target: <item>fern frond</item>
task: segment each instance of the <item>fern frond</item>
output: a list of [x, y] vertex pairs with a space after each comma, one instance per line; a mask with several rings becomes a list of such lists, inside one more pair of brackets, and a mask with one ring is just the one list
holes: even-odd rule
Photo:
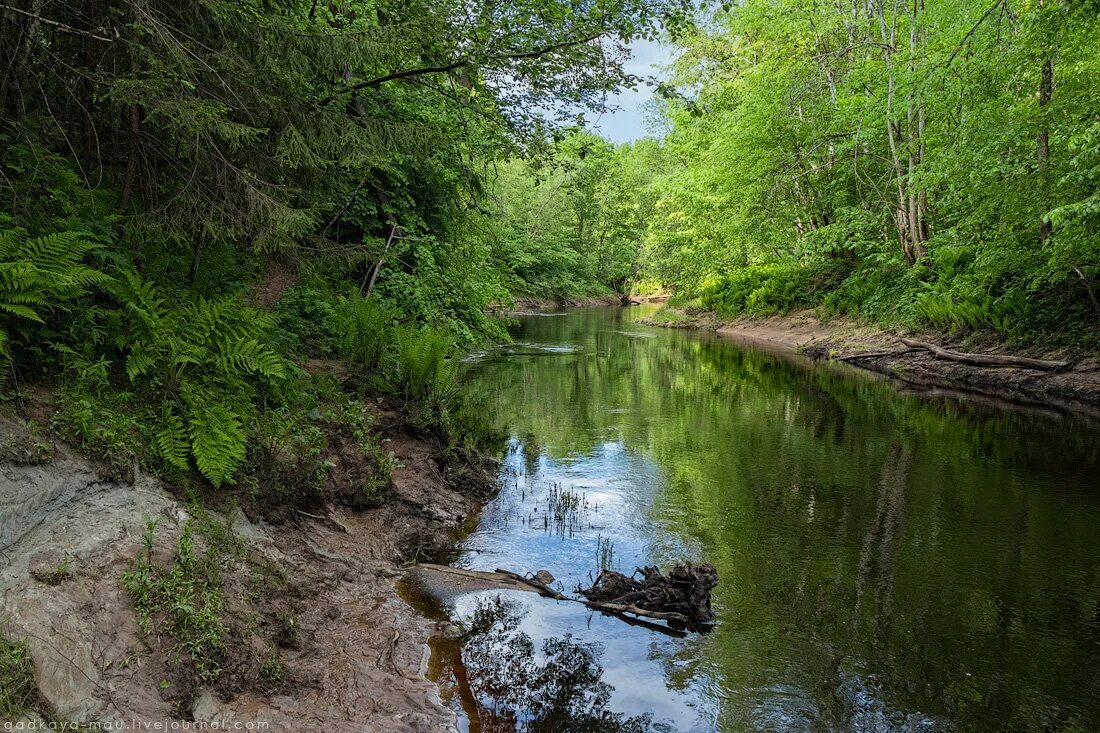
[[170, 404], [164, 404], [160, 424], [155, 436], [155, 446], [159, 454], [170, 464], [182, 470], [187, 470], [189, 466], [188, 460], [190, 449], [189, 436], [182, 418], [176, 414]]
[[96, 249], [97, 245], [84, 239], [79, 232], [63, 231], [24, 241], [17, 251], [17, 258], [29, 260], [41, 271], [64, 272], [83, 259], [87, 254]]
[[35, 310], [26, 305], [15, 302], [0, 302], [0, 310], [16, 316], [42, 323], [44, 322]]
[[137, 318], [148, 334], [156, 334], [163, 331], [162, 324], [165, 318], [164, 300], [158, 297], [154, 286], [135, 272], [124, 269], [121, 278], [112, 281], [111, 292], [124, 307], [129, 314]]
[[200, 472], [216, 487], [231, 481], [237, 467], [245, 457], [246, 437], [237, 416], [222, 404], [206, 405], [192, 404], [189, 425], [192, 452]]
[[283, 379], [286, 375], [286, 369], [283, 361], [277, 354], [254, 339], [245, 341], [231, 340], [225, 337], [220, 343], [218, 360], [220, 368], [227, 373], [240, 372], [258, 374], [273, 379]]

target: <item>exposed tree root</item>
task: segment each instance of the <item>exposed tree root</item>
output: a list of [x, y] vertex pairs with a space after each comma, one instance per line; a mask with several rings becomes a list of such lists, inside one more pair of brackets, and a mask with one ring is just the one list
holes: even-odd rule
[[977, 366], [992, 367], [1013, 367], [1033, 369], [1048, 371], [1063, 371], [1070, 367], [1069, 362], [1061, 361], [1052, 361], [995, 354], [978, 354], [952, 351], [929, 343], [899, 337], [899, 342], [912, 349], [921, 349], [929, 351], [936, 358]]

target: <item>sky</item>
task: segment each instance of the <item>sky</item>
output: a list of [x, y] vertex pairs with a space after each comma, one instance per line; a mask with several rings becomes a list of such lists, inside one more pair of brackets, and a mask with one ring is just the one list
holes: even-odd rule
[[[640, 84], [636, 90], [626, 90], [612, 97], [611, 102], [622, 109], [603, 115], [593, 126], [594, 130], [617, 143], [633, 141], [648, 134], [644, 118], [644, 104], [652, 98], [653, 88]], [[638, 40], [631, 44], [632, 57], [625, 65], [626, 72], [641, 76], [654, 76], [663, 79], [666, 74], [660, 69], [673, 59], [674, 50], [672, 46], [649, 40]]]

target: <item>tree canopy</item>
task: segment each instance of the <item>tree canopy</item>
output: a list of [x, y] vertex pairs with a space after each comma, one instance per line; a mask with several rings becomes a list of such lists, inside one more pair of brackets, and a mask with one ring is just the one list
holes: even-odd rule
[[[1009, 338], [1095, 342], [1100, 313], [1095, 284], [1100, 274], [1100, 221], [1097, 217], [1097, 111], [1100, 107], [1100, 13], [1095, 3], [1057, 1], [853, 3], [747, 0], [705, 13], [691, 33], [679, 37], [672, 78], [660, 87], [659, 139], [613, 149], [621, 173], [608, 169], [597, 186], [605, 200], [625, 190], [641, 218], [632, 225], [639, 248], [632, 271], [636, 283], [658, 284], [728, 315], [769, 313], [807, 307], [916, 328], [995, 331]], [[587, 184], [582, 175], [571, 176], [568, 198], [583, 197]], [[600, 244], [595, 228], [579, 248], [590, 252]], [[529, 253], [548, 249], [538, 237], [532, 237]]]

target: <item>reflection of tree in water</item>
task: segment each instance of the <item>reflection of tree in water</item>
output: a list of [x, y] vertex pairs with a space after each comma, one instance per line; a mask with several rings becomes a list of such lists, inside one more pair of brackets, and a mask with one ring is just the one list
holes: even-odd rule
[[497, 597], [480, 604], [470, 623], [470, 629], [458, 658], [452, 660], [452, 674], [465, 710], [481, 733], [520, 731], [526, 733], [640, 733], [651, 730], [649, 715], [630, 717], [606, 709], [614, 688], [601, 679], [603, 671], [599, 661], [600, 645], [579, 642], [568, 636], [544, 640], [537, 659], [531, 636], [516, 630], [526, 610], [520, 603]]

